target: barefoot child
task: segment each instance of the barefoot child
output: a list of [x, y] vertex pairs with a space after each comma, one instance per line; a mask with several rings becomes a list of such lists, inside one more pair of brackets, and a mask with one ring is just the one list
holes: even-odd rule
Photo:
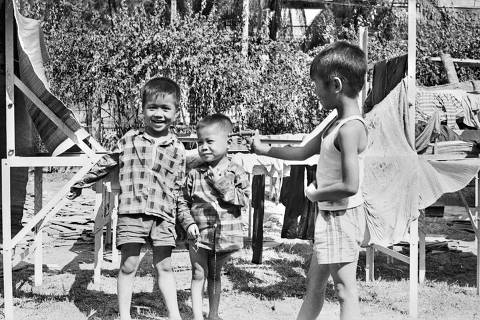
[[319, 53], [312, 62], [310, 69], [310, 76], [316, 87], [315, 92], [324, 108], [337, 110], [338, 118], [334, 123], [304, 146], [300, 147], [271, 147], [261, 144], [257, 135], [253, 140], [251, 146], [255, 153], [288, 160], [304, 160], [315, 154], [320, 153], [316, 176], [317, 186], [311, 185], [305, 191], [307, 198], [318, 203], [319, 211], [315, 225], [314, 250], [308, 275], [307, 292], [297, 318], [299, 320], [316, 319], [322, 309], [328, 277], [332, 276], [340, 305], [340, 320], [359, 319], [359, 308], [356, 281], [356, 270], [360, 243], [364, 241], [366, 222], [361, 187], [363, 176], [363, 154], [367, 145], [367, 131], [357, 101], [357, 97], [363, 86], [367, 65], [364, 53], [357, 46], [344, 42], [336, 42]]
[[158, 278], [158, 285], [165, 301], [169, 319], [181, 319], [178, 306], [176, 288], [171, 261], [172, 250], [175, 246], [175, 220], [179, 221], [191, 237], [198, 236], [198, 230], [183, 200], [182, 187], [185, 175], [185, 148], [170, 131], [170, 126], [175, 118], [180, 97], [180, 88], [173, 80], [166, 78], [153, 78], [145, 84], [142, 94], [142, 101], [145, 127], [139, 130], [130, 130], [117, 143], [118, 161], [108, 154], [89, 174], [72, 187], [69, 198], [73, 199], [80, 194], [82, 188], [87, 187], [108, 174], [115, 166], [119, 165], [120, 198], [117, 229], [117, 244], [121, 252], [121, 262], [117, 284], [120, 320], [129, 320], [134, 277], [139, 264], [139, 257], [142, 246], [148, 241], [152, 243], [154, 264]]
[[228, 135], [232, 132], [233, 125], [229, 118], [220, 114], [216, 114], [205, 117], [197, 124], [197, 134], [198, 152], [204, 164], [190, 171], [187, 176], [185, 187], [185, 199], [188, 203], [192, 215], [199, 229], [199, 237], [188, 245], [192, 267], [192, 278], [191, 289], [194, 320], [203, 320], [202, 307], [202, 298], [205, 279], [208, 281], [207, 286], [209, 301], [209, 310], [208, 319], [213, 320], [219, 319], [218, 312], [221, 289], [221, 269], [225, 263], [235, 251], [243, 247], [243, 235], [241, 223], [241, 208], [247, 205], [249, 192], [249, 179], [243, 168], [231, 162], [227, 157], [227, 151], [232, 142]]

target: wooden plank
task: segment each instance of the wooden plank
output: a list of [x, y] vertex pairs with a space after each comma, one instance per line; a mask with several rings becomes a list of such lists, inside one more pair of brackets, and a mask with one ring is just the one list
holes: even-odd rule
[[446, 53], [442, 53], [441, 55], [441, 59], [442, 61], [447, 74], [447, 78], [449, 83], [459, 83], [459, 81], [457, 73], [455, 69], [455, 67], [450, 54]]
[[439, 7], [451, 8], [464, 9], [480, 9], [480, 1], [478, 0], [438, 0], [437, 5]]
[[[11, 242], [11, 201], [10, 178], [10, 167], [6, 160], [2, 159], [2, 220], [3, 242], [3, 269], [4, 291], [4, 316], [6, 320], [13, 320], [13, 301], [12, 256], [12, 250], [14, 245]], [[6, 2], [10, 4], [10, 1]]]
[[409, 237], [410, 235], [409, 242], [410, 251], [409, 260], [409, 314], [410, 318], [417, 319], [418, 317], [418, 274], [419, 270], [418, 265], [418, 218], [410, 223]]
[[366, 282], [369, 282], [374, 281], [374, 258], [375, 250], [374, 246], [368, 246], [366, 249], [366, 270], [365, 268], [366, 276]]
[[7, 157], [11, 157], [15, 155], [15, 109], [14, 102], [15, 104], [14, 95], [14, 47], [15, 43], [14, 34], [14, 27], [15, 29], [14, 21], [13, 0], [8, 0], [5, 4], [5, 58], [5, 82], [7, 98], [6, 124], [6, 143]]
[[[454, 64], [455, 63], [463, 65], [467, 65], [480, 66], [480, 60], [476, 59], [467, 59], [451, 58], [451, 60]], [[442, 62], [442, 58], [440, 57], [432, 57], [428, 59], [433, 62]]]
[[249, 2], [250, 4], [250, 0], [243, 0], [242, 13], [242, 33], [241, 46], [241, 50], [242, 56], [246, 59], [248, 55], [248, 51], [249, 31], [249, 25], [250, 7]]
[[[34, 239], [35, 254], [34, 259], [34, 280], [35, 286], [40, 286], [43, 281], [43, 248], [42, 244], [43, 240], [42, 231], [39, 227], [39, 225], [35, 226]], [[40, 211], [42, 207], [43, 189], [43, 167], [35, 167], [34, 172], [34, 213], [36, 214]]]
[[316, 0], [284, 0], [282, 4], [283, 9], [284, 8], [299, 9], [325, 9], [325, 4], [332, 1]]
[[77, 134], [70, 129], [57, 115], [36, 96], [19, 78], [15, 76], [15, 84], [25, 96], [33, 102], [53, 123], [69, 138], [76, 144], [77, 144], [82, 151], [89, 156], [92, 156], [96, 153], [82, 141], [82, 139], [78, 138]]
[[426, 253], [425, 246], [426, 248], [425, 238], [426, 234], [422, 231], [420, 231], [419, 234], [419, 254], [420, 258], [419, 263], [419, 284], [423, 284], [425, 280], [426, 268]]
[[104, 243], [103, 229], [104, 223], [104, 213], [103, 215], [104, 207], [104, 186], [103, 181], [98, 181], [96, 184], [95, 210], [94, 208], [95, 221], [94, 230], [95, 238], [94, 247], [95, 245], [94, 264], [94, 283], [98, 284], [100, 279], [101, 269], [103, 261]]
[[383, 253], [396, 259], [406, 263], [409, 264], [409, 257], [402, 254], [393, 250], [380, 245], [374, 244], [373, 247], [374, 248], [379, 251]]
[[57, 167], [67, 167], [76, 166], [81, 167], [92, 163], [96, 163], [100, 159], [101, 155], [99, 153], [95, 158], [91, 158], [85, 155], [74, 157], [17, 157], [17, 156], [7, 159], [10, 166], [13, 167], [46, 167], [50, 166]]
[[65, 184], [63, 188], [59, 190], [55, 196], [23, 227], [11, 241], [11, 245], [13, 246], [26, 236], [37, 224], [42, 220], [42, 226], [49, 221], [50, 217], [58, 211], [58, 210], [69, 200], [65, 198], [69, 191], [71, 186], [88, 172], [94, 165], [94, 163], [90, 163], [92, 164], [87, 165], [82, 168]]
[[[417, 13], [417, 0], [408, 0], [408, 58], [407, 63], [408, 73], [408, 79], [407, 96], [409, 107], [409, 117], [410, 121], [408, 131], [409, 129], [409, 142], [413, 150], [415, 150], [415, 109], [416, 87], [416, 35]], [[414, 319], [418, 318], [418, 219], [416, 219], [410, 223], [410, 254], [409, 269], [410, 273], [409, 280], [409, 316]]]
[[263, 232], [264, 210], [265, 184], [265, 175], [255, 175], [253, 178], [252, 187], [252, 191], [255, 190], [255, 192], [252, 192], [252, 205], [254, 209], [253, 227], [252, 244], [253, 255], [252, 258], [252, 263], [260, 264], [262, 263], [263, 243]]

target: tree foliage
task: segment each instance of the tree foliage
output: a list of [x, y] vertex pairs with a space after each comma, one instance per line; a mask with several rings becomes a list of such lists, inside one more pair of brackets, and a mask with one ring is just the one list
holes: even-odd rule
[[[226, 112], [234, 115], [238, 125], [247, 128], [257, 128], [266, 134], [308, 132], [322, 119], [309, 77], [309, 63], [316, 52], [325, 45], [339, 39], [355, 41], [359, 26], [369, 26], [369, 63], [406, 53], [407, 16], [405, 11], [382, 5], [383, 0], [371, 0], [371, 5], [345, 11], [335, 8], [324, 10], [313, 25], [311, 35], [318, 36], [311, 50], [300, 50], [301, 43], [270, 40], [266, 37], [251, 37], [248, 60], [240, 55], [240, 26], [224, 24], [227, 19], [238, 16], [238, 8], [229, 7], [231, 0], [214, 1], [206, 13], [198, 8], [198, 0], [185, 0], [184, 16], [174, 25], [169, 25], [168, 2], [148, 0], [128, 1], [113, 0], [108, 2], [83, 0], [85, 1], [39, 2], [29, 1], [25, 8], [29, 16], [42, 18], [51, 62], [48, 69], [52, 87], [56, 94], [70, 106], [85, 112], [87, 125], [92, 126], [94, 118], [101, 118], [105, 125], [114, 129], [99, 135], [106, 141], [111, 141], [131, 128], [141, 126], [140, 89], [147, 79], [160, 75], [172, 77], [181, 84], [183, 117], [178, 120], [192, 124], [210, 112]], [[437, 56], [443, 51], [459, 58], [480, 58], [479, 18], [462, 12], [453, 14], [429, 5], [420, 8], [423, 17], [418, 21], [418, 45], [417, 78], [424, 86], [445, 83], [446, 77], [441, 65], [428, 61], [427, 57]], [[458, 71], [461, 81], [480, 77], [478, 69], [459, 67]]]

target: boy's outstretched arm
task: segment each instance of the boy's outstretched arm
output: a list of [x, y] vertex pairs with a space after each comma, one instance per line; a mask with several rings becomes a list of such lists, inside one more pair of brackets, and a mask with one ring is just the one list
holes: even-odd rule
[[321, 141], [323, 132], [321, 132], [311, 139], [309, 142], [302, 146], [294, 146], [272, 147], [266, 144], [261, 143], [259, 136], [257, 131], [256, 135], [252, 138], [250, 146], [252, 151], [257, 154], [285, 160], [303, 160], [307, 159], [316, 154], [319, 154], [320, 150]]
[[357, 193], [359, 188], [359, 160], [358, 155], [360, 142], [362, 137], [365, 133], [365, 126], [357, 121], [352, 121], [345, 124], [340, 128], [337, 136], [335, 146], [341, 151], [342, 181], [320, 189], [316, 189], [315, 185], [311, 185], [306, 189], [305, 193], [308, 199], [312, 201], [336, 201], [353, 195]]
[[66, 197], [71, 200], [75, 199], [77, 197], [81, 194], [83, 188], [86, 188], [91, 186], [97, 181], [108, 175], [118, 164], [118, 153], [111, 153], [103, 156], [95, 165], [83, 178], [75, 183], [70, 189], [70, 193]]

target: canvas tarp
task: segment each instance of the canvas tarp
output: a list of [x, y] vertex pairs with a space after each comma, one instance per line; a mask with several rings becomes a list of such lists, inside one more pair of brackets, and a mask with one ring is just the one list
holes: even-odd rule
[[[27, 18], [21, 15], [16, 7], [14, 6], [17, 30], [19, 70], [20, 78], [25, 85], [69, 127], [82, 140], [90, 135], [83, 129], [71, 110], [66, 107], [58, 98], [53, 95], [50, 91], [45, 73], [44, 62], [47, 56], [39, 20]], [[65, 133], [58, 128], [55, 124], [28, 99], [25, 99], [25, 104], [38, 132], [48, 151], [54, 156], [59, 155], [74, 146], [74, 142], [67, 137]]]
[[365, 157], [365, 167], [364, 194], [368, 213], [367, 218], [367, 223], [371, 236], [371, 243], [387, 246], [405, 240], [411, 222], [419, 217], [419, 210], [432, 205], [442, 194], [461, 190], [473, 179], [480, 169], [480, 159], [440, 160], [431, 160], [424, 158], [419, 158], [413, 147], [414, 138], [408, 126], [414, 119], [409, 118], [406, 90], [407, 90], [405, 78], [378, 104], [367, 114], [365, 118], [369, 133], [369, 142]]

